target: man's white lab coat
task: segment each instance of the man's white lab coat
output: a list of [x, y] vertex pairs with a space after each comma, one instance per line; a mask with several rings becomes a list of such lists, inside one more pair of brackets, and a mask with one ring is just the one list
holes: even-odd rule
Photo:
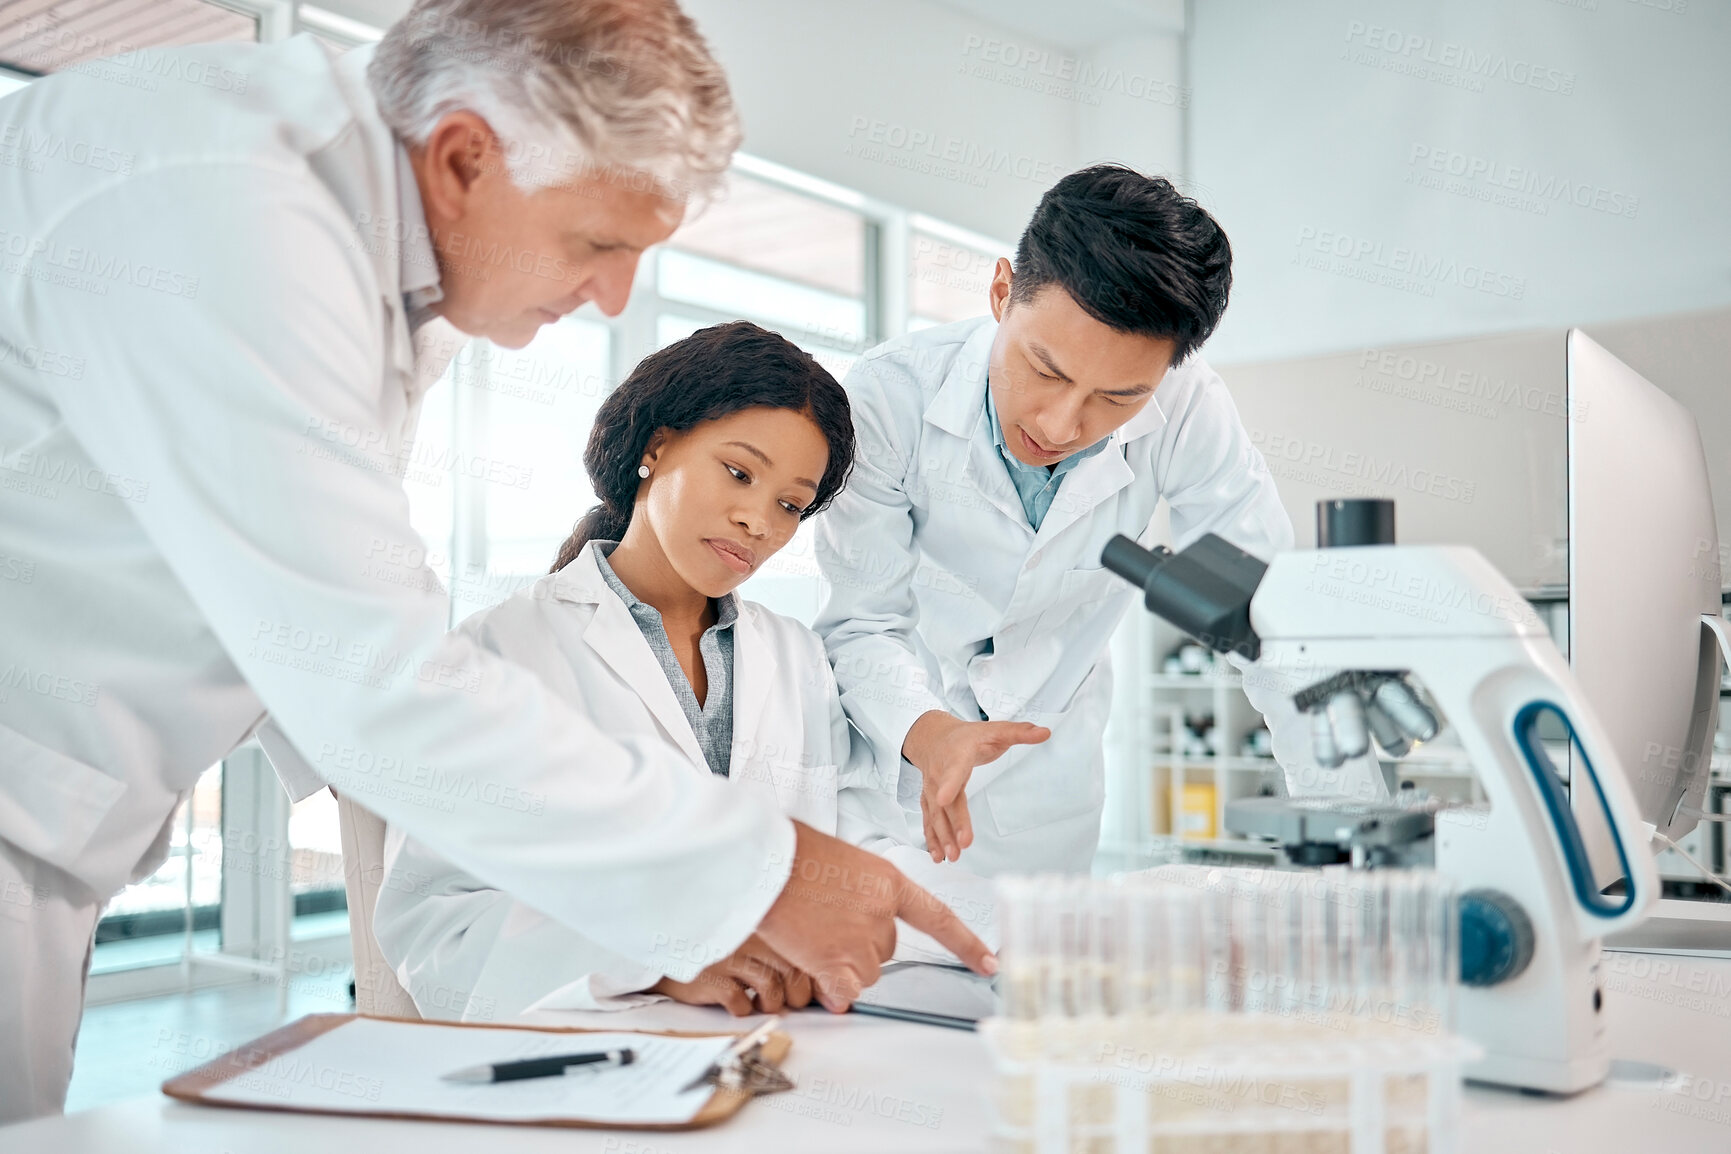
[[[1101, 566], [1101, 549], [1115, 533], [1150, 544], [1158, 502], [1168, 502], [1176, 548], [1212, 531], [1262, 559], [1292, 546], [1292, 530], [1264, 461], [1252, 444], [1218, 375], [1196, 356], [1169, 371], [1144, 409], [1065, 477], [1037, 533], [1031, 526], [994, 441], [985, 404], [989, 353], [998, 325], [985, 317], [924, 330], [887, 343], [860, 359], [846, 379], [860, 449], [849, 484], [820, 523], [816, 556], [832, 591], [815, 624], [830, 653], [847, 712], [871, 743], [878, 775], [876, 787], [850, 789], [841, 796], [842, 835], [875, 850], [891, 842], [922, 845], [919, 772], [899, 757], [908, 728], [927, 710], [946, 710], [963, 719], [1024, 720], [1050, 727], [1053, 735], [1041, 745], [1017, 747], [974, 772], [966, 789], [976, 838], [959, 863], [975, 873], [1087, 869], [1095, 851], [1104, 796], [1103, 736], [1112, 695], [1108, 640], [1138, 592]], [[1288, 699], [1252, 688], [1251, 702], [1270, 716], [1283, 762], [1304, 744]]]
[[[648, 999], [631, 996], [660, 980], [674, 959], [706, 966], [721, 959], [704, 944], [669, 935], [648, 959], [629, 959], [473, 877], [392, 824], [374, 926], [381, 949], [425, 1017], [500, 1021], [533, 1009], [622, 1008]], [[587, 547], [569, 565], [458, 627], [478, 645], [536, 673], [557, 694], [620, 741], [662, 750], [677, 767], [681, 786], [709, 782], [714, 777], [664, 671], [625, 604], [607, 584]], [[837, 779], [849, 764], [850, 732], [820, 639], [804, 625], [742, 599], [734, 629], [732, 788], [754, 792], [785, 813], [825, 832], [835, 832]]]
[[[648, 959], [668, 935], [730, 949], [760, 921], [790, 869], [792, 823], [750, 793], [689, 776], [663, 746], [616, 739], [521, 668], [446, 630], [446, 598], [424, 570], [381, 581], [375, 562], [416, 541], [402, 484], [423, 395], [438, 369], [417, 373], [390, 224], [398, 219], [399, 149], [364, 83], [365, 48], [334, 61], [310, 35], [275, 45], [154, 50], [38, 81], [0, 104], [9, 137], [43, 143], [27, 163], [0, 165], [0, 575], [0, 632], [0, 889], [29, 896], [0, 910], [0, 1120], [58, 1108], [77, 1020], [76, 987], [48, 989], [43, 973], [80, 966], [98, 903], [160, 862], [172, 809], [201, 773], [254, 730], [266, 711], [322, 777], [471, 870], [627, 956]], [[677, 977], [698, 970], [671, 959]]]

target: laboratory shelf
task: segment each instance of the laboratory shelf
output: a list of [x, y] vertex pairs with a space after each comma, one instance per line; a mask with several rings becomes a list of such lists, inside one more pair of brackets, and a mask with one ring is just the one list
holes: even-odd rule
[[[1267, 773], [1280, 771], [1276, 759], [1269, 757], [1222, 756], [1203, 754], [1176, 757], [1164, 751], [1156, 753], [1150, 765], [1153, 769], [1180, 766], [1187, 772], [1220, 769], [1230, 772]], [[1391, 762], [1383, 758], [1385, 764], [1392, 764], [1400, 775], [1420, 777], [1473, 777], [1471, 765], [1464, 756], [1457, 758], [1411, 758]]]
[[1187, 837], [1164, 834], [1151, 834], [1138, 843], [1103, 842], [1095, 863], [1102, 872], [1111, 872], [1143, 869], [1182, 860], [1183, 851], [1204, 852], [1262, 858], [1274, 858], [1278, 848], [1271, 843], [1234, 837]]
[[1175, 674], [1156, 673], [1147, 675], [1147, 685], [1151, 688], [1180, 689], [1200, 689], [1233, 688], [1242, 686], [1242, 680], [1238, 675], [1217, 673], [1209, 674]]
[[1157, 768], [1179, 766], [1188, 771], [1212, 770], [1216, 768], [1238, 772], [1271, 772], [1279, 768], [1274, 758], [1234, 756], [1219, 756], [1212, 754], [1200, 754], [1175, 757], [1169, 753], [1157, 753], [1150, 765]]
[[1235, 837], [1216, 837], [1212, 838], [1156, 835], [1156, 843], [1176, 849], [1193, 849], [1271, 858], [1277, 855], [1277, 847], [1270, 843]]

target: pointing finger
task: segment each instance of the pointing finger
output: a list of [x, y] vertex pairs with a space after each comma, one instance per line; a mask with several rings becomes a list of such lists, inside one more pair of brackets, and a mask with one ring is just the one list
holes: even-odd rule
[[986, 977], [997, 973], [997, 960], [987, 947], [947, 905], [926, 890], [903, 878], [901, 900], [897, 915], [911, 926], [930, 935], [953, 953], [972, 970]]

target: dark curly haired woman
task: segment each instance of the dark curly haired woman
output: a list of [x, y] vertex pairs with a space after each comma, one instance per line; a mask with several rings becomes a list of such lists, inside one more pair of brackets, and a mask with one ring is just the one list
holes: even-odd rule
[[[811, 356], [777, 334], [743, 321], [707, 328], [646, 358], [602, 404], [583, 459], [601, 502], [579, 522], [547, 577], [459, 627], [485, 646], [532, 670], [621, 742], [662, 743], [683, 756], [693, 775], [716, 774], [770, 797], [789, 815], [827, 833], [836, 829], [836, 793], [850, 761], [850, 733], [820, 639], [802, 624], [739, 598], [733, 591], [792, 538], [801, 521], [822, 510], [842, 487], [853, 460], [854, 434], [846, 393]], [[705, 956], [702, 943], [670, 942], [665, 970], [628, 961], [479, 880], [393, 829], [374, 925], [380, 946], [425, 1017], [498, 1020], [534, 1009], [623, 1008], [655, 996], [721, 1005], [739, 1015], [807, 1005], [813, 996], [811, 980], [755, 936], [726, 956]], [[674, 981], [666, 971], [696, 961], [706, 968], [691, 982]], [[665, 806], [683, 805], [677, 780], [669, 780]]]

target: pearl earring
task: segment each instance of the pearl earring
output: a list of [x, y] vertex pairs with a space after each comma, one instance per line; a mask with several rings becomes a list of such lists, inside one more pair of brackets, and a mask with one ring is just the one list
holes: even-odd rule
[[639, 466], [637, 472], [638, 476], [643, 479], [648, 479], [650, 475], [650, 469], [648, 465], [643, 464]]

